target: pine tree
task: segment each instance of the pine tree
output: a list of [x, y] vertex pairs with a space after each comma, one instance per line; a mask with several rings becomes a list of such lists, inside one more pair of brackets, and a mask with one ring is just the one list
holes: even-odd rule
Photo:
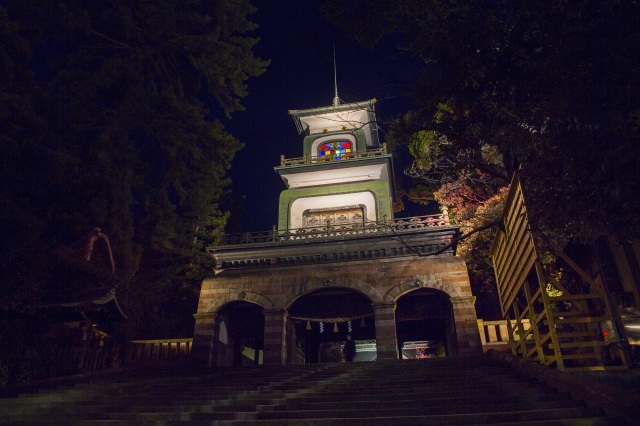
[[[227, 174], [235, 153], [243, 145], [225, 130], [224, 121], [243, 108], [240, 101], [247, 93], [247, 80], [264, 72], [269, 62], [253, 56], [252, 48], [259, 40], [248, 35], [257, 26], [246, 18], [255, 10], [246, 0], [133, 1], [129, 2], [64, 0], [45, 3], [30, 0], [10, 1], [0, 11], [3, 38], [0, 65], [11, 72], [3, 73], [2, 97], [11, 101], [0, 106], [0, 125], [11, 129], [2, 138], [3, 181], [13, 183], [0, 189], [4, 224], [11, 238], [2, 240], [2, 252], [11, 253], [10, 263], [3, 263], [3, 305], [21, 309], [36, 305], [51, 292], [70, 291], [81, 285], [117, 285], [121, 302], [134, 320], [127, 325], [129, 338], [142, 332], [135, 324], [168, 324], [176, 330], [186, 330], [197, 300], [198, 282], [211, 266], [202, 248], [214, 242], [228, 215], [217, 203], [229, 180]], [[79, 262], [83, 243], [95, 227], [100, 227], [110, 240], [116, 263], [116, 277], [111, 277], [104, 264]], [[184, 305], [180, 314], [185, 321], [175, 318], [176, 308], [170, 314], [171, 301]]]

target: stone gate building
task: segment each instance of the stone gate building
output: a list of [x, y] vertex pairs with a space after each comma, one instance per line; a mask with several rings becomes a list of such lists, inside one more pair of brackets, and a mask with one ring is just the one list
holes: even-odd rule
[[193, 357], [204, 365], [239, 365], [248, 363], [287, 364], [332, 360], [329, 347], [338, 345], [350, 332], [360, 345], [361, 353], [369, 351], [369, 359], [395, 359], [401, 357], [454, 355], [481, 351], [475, 311], [466, 265], [455, 253], [454, 239], [459, 233], [458, 228], [449, 224], [445, 209], [443, 214], [400, 219], [393, 218], [394, 187], [392, 157], [379, 142], [373, 100], [342, 105], [336, 96], [332, 106], [289, 112], [303, 137], [303, 157], [282, 159], [276, 170], [287, 188], [280, 195], [278, 226], [271, 231], [226, 237], [223, 243], [208, 250], [216, 261], [215, 275], [202, 283], [194, 333]]

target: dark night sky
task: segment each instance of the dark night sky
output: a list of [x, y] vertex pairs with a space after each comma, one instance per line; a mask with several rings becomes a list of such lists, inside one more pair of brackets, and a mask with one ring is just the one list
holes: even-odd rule
[[[377, 98], [376, 111], [380, 120], [387, 120], [405, 111], [408, 100], [398, 95], [407, 91], [406, 87], [381, 83], [390, 79], [409, 80], [415, 77], [402, 70], [407, 61], [397, 58], [393, 49], [381, 47], [371, 51], [342, 35], [339, 30], [325, 20], [318, 7], [323, 2], [316, 0], [288, 1], [251, 0], [258, 11], [249, 18], [260, 26], [252, 35], [261, 38], [254, 51], [257, 56], [272, 61], [265, 74], [249, 81], [249, 95], [242, 101], [247, 110], [235, 114], [226, 128], [246, 146], [235, 157], [230, 175], [233, 182], [231, 188], [232, 217], [226, 232], [262, 231], [270, 229], [277, 221], [278, 194], [286, 187], [272, 168], [279, 165], [280, 154], [290, 157], [302, 157], [302, 137], [298, 135], [293, 121], [287, 110], [327, 106], [332, 102], [334, 90], [333, 59], [333, 43], [335, 43], [339, 97], [347, 103]], [[380, 122], [382, 140], [386, 126]], [[396, 176], [402, 172], [396, 160]]]

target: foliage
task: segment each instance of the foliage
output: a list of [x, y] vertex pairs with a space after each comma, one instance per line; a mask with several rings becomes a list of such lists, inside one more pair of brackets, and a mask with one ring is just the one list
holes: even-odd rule
[[[376, 46], [381, 40], [395, 42], [399, 51], [420, 61], [423, 78], [409, 86], [417, 107], [395, 120], [390, 136], [394, 145], [406, 145], [415, 160], [405, 171], [418, 185], [408, 192], [410, 197], [423, 203], [436, 200], [448, 205], [452, 218], [463, 227], [481, 224], [480, 215], [491, 209], [516, 170], [524, 183], [529, 216], [535, 228], [563, 241], [589, 241], [602, 234], [616, 234], [624, 240], [640, 235], [640, 202], [636, 194], [640, 193], [640, 106], [637, 99], [640, 76], [640, 3], [632, 1], [558, 1], [516, 2], [505, 0], [435, 0], [431, 1], [401, 0], [374, 3], [358, 0], [328, 0], [324, 7], [326, 14], [346, 32], [367, 46]], [[476, 236], [477, 241], [463, 242], [460, 252], [468, 260], [474, 285], [484, 287], [489, 275], [479, 257], [488, 258], [484, 236]]]
[[47, 341], [42, 339], [43, 331], [43, 319], [36, 316], [25, 315], [12, 318], [4, 318], [0, 323], [0, 340], [3, 344], [0, 348], [0, 384], [12, 384], [47, 378], [52, 366], [52, 355]]
[[[247, 80], [264, 72], [268, 62], [253, 56], [252, 49], [258, 40], [246, 35], [257, 26], [246, 19], [255, 9], [245, 0], [209, 0], [112, 2], [67, 0], [46, 3], [20, 0], [4, 2], [0, 9], [0, 125], [6, 131], [0, 135], [0, 176], [5, 183], [0, 191], [1, 234], [0, 269], [4, 281], [0, 295], [2, 307], [20, 311], [31, 311], [52, 293], [67, 292], [91, 284], [107, 287], [117, 284], [121, 304], [133, 320], [128, 326], [128, 338], [139, 334], [142, 328], [132, 324], [155, 324], [156, 318], [170, 315], [175, 332], [189, 327], [174, 317], [180, 315], [189, 322], [197, 301], [198, 281], [211, 267], [203, 248], [213, 242], [229, 216], [219, 208], [218, 201], [228, 181], [226, 174], [235, 153], [243, 145], [225, 130], [223, 121], [242, 108], [240, 99], [247, 94]], [[80, 261], [86, 238], [97, 225], [110, 239], [116, 266], [115, 279], [99, 259], [88, 264]], [[184, 305], [179, 312], [161, 312], [173, 299]], [[96, 247], [96, 257], [105, 253], [104, 247]]]
[[[429, 1], [401, 0], [374, 4], [359, 0], [349, 1], [333, 0], [324, 7], [328, 15], [346, 31], [365, 44], [374, 45], [382, 38], [396, 40], [399, 50], [421, 60], [424, 78], [410, 89], [419, 107], [396, 121], [395, 139], [413, 147], [420, 141], [413, 172], [445, 184], [457, 181], [460, 173], [466, 175], [478, 171], [507, 184], [513, 172], [519, 169], [527, 187], [527, 194], [538, 228], [569, 238], [588, 240], [603, 233], [615, 233], [627, 238], [640, 232], [638, 194], [640, 178], [638, 170], [640, 111], [637, 101], [640, 75], [640, 4], [628, 1], [603, 2], [587, 0], [574, 2], [543, 1], [535, 2], [448, 0]], [[496, 155], [487, 156], [487, 149]]]
[[[490, 251], [496, 231], [495, 227], [487, 231], [476, 233], [458, 244], [458, 254], [465, 259], [469, 273], [472, 278], [472, 289], [477, 298], [476, 305], [478, 316], [488, 320], [500, 318], [500, 311], [498, 303], [498, 297], [495, 284], [495, 275], [491, 259], [488, 255]], [[459, 217], [456, 222], [464, 233], [496, 221], [501, 218], [505, 200], [509, 189], [505, 187], [500, 189], [496, 194], [479, 203], [476, 209], [465, 217]]]
[[9, 367], [3, 363], [1, 359], [0, 360], [0, 386], [3, 386], [8, 383], [9, 379], [10, 371]]

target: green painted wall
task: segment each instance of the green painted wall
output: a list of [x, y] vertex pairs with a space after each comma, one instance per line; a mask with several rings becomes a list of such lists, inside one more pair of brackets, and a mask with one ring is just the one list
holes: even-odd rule
[[388, 219], [393, 219], [392, 202], [389, 192], [389, 186], [387, 181], [381, 180], [370, 181], [336, 185], [284, 190], [280, 195], [278, 219], [278, 230], [284, 230], [289, 229], [289, 209], [294, 200], [302, 198], [325, 195], [329, 195], [369, 191], [373, 193], [376, 201], [376, 215], [379, 221], [386, 215]]

